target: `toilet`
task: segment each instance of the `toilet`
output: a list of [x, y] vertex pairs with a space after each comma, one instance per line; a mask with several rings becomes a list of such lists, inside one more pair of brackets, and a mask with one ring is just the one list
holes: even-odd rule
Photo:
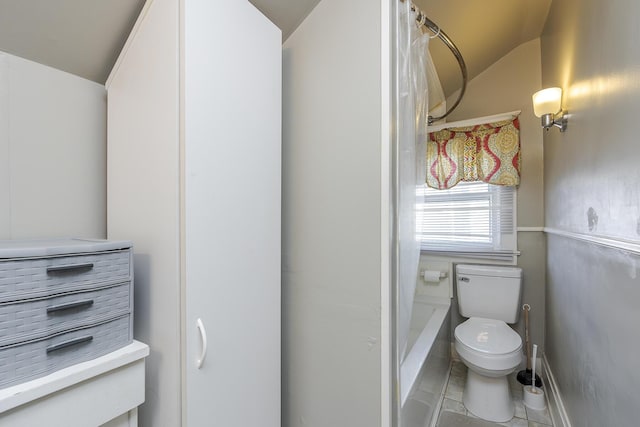
[[510, 394], [507, 376], [516, 370], [522, 361], [522, 338], [508, 324], [514, 324], [518, 319], [522, 284], [522, 269], [513, 267], [469, 265], [460, 264], [456, 266], [458, 306], [460, 314], [469, 319], [455, 327], [455, 348], [461, 360], [468, 368], [466, 383], [463, 395], [463, 402], [466, 408], [477, 417], [494, 422], [506, 422], [514, 416], [515, 408]]

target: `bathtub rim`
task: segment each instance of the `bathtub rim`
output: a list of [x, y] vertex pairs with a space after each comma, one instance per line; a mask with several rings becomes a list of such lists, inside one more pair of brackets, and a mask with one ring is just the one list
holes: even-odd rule
[[400, 379], [401, 407], [404, 406], [412, 389], [419, 376], [420, 372], [432, 349], [435, 341], [446, 319], [451, 307], [451, 298], [446, 298], [416, 296], [414, 302], [432, 306], [434, 310], [429, 320], [416, 340], [400, 367]]

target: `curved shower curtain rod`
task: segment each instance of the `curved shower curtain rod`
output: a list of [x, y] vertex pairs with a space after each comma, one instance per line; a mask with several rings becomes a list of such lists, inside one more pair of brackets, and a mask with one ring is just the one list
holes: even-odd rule
[[[411, 1], [411, 10], [416, 13], [416, 22], [420, 25], [425, 27], [434, 34], [434, 37], [438, 37], [451, 51], [455, 57], [460, 67], [463, 80], [461, 89], [458, 97], [454, 104], [441, 116], [437, 117], [429, 116], [428, 121], [429, 125], [436, 121], [443, 119], [449, 115], [459, 104], [461, 101], [466, 89], [468, 76], [466, 65], [462, 55], [457, 47], [443, 30], [432, 21]], [[403, 2], [407, 0], [399, 0]]]

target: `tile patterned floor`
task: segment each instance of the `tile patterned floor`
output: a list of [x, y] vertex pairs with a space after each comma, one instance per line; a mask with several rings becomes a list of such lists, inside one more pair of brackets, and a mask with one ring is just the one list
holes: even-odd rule
[[[510, 389], [514, 400], [515, 408], [515, 416], [510, 421], [503, 423], [493, 423], [497, 426], [520, 427], [544, 427], [553, 426], [548, 409], [537, 411], [525, 407], [523, 403], [523, 389], [521, 384], [517, 382], [516, 378], [517, 372], [509, 376]], [[467, 410], [462, 403], [462, 396], [465, 383], [467, 368], [462, 362], [454, 361], [452, 365], [451, 371], [444, 398], [440, 414], [445, 411], [455, 412], [466, 416], [470, 418], [477, 418]]]

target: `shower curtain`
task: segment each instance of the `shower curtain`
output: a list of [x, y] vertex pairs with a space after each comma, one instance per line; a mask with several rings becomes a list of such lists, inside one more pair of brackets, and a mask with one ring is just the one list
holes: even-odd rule
[[[397, 340], [400, 352], [400, 360], [403, 360], [406, 354], [414, 295], [418, 278], [418, 267], [420, 252], [420, 243], [417, 238], [420, 232], [416, 219], [417, 187], [424, 185], [426, 177], [426, 146], [429, 97], [431, 91], [435, 97], [435, 102], [440, 103], [445, 99], [428, 50], [429, 38], [416, 24], [416, 14], [410, 10], [411, 2], [407, 1], [401, 3], [399, 17], [399, 74], [398, 78], [399, 98], [399, 118], [398, 122], [399, 151], [398, 166], [399, 182], [398, 195], [399, 209], [398, 228], [399, 248], [398, 319]], [[429, 90], [435, 83], [434, 90]]]

